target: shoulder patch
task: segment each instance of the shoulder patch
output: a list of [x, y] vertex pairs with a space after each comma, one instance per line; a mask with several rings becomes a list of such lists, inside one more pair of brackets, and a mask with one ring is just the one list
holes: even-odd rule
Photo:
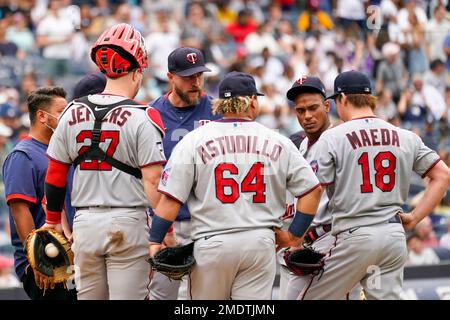
[[148, 107], [146, 110], [146, 113], [147, 117], [152, 124], [160, 131], [163, 137], [164, 137], [165, 133], [165, 129], [164, 124], [160, 115], [159, 111], [152, 107]]

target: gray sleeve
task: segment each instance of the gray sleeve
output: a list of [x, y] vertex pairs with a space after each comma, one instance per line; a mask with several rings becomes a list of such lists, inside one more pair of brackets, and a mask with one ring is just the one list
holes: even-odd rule
[[175, 146], [162, 174], [158, 190], [162, 193], [167, 195], [182, 204], [186, 202], [188, 198], [194, 183], [195, 171], [194, 155], [192, 153], [193, 147], [191, 147], [191, 142], [188, 134]]
[[417, 135], [415, 135], [416, 143], [418, 146], [418, 151], [415, 159], [413, 165], [413, 170], [423, 178], [440, 160], [439, 155], [434, 151], [427, 147]]
[[137, 143], [138, 163], [140, 168], [147, 166], [160, 163], [165, 163], [166, 161], [163, 149], [162, 139], [161, 134], [156, 128], [150, 121], [146, 121], [141, 124], [139, 129], [139, 133], [137, 139]]
[[307, 194], [317, 187], [319, 186], [319, 182], [313, 171], [308, 163], [298, 150], [292, 142], [291, 147], [289, 151], [289, 160], [287, 174], [287, 188], [291, 193], [297, 197], [301, 197]]
[[[66, 126], [68, 112], [66, 112], [60, 120], [58, 125], [50, 140], [50, 142], [47, 150], [47, 154], [51, 159], [68, 164], [72, 163], [67, 146], [68, 145], [65, 136], [67, 132], [67, 124]], [[73, 139], [75, 140], [75, 136]]]
[[315, 162], [314, 164], [316, 167], [316, 175], [319, 180], [321, 184], [325, 186], [334, 184], [335, 180], [335, 159], [333, 155], [332, 142], [323, 134], [320, 138], [316, 143], [317, 145], [315, 149], [316, 151], [313, 157]]

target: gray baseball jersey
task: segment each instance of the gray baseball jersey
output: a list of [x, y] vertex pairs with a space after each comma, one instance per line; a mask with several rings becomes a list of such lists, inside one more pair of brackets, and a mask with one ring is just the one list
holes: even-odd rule
[[318, 181], [310, 167], [293, 143], [287, 138], [253, 121], [224, 119], [209, 123], [187, 134], [182, 141], [177, 144], [162, 174], [159, 190], [182, 203], [187, 201], [192, 217], [192, 238], [195, 240], [201, 237], [250, 229], [276, 226], [281, 227], [280, 217], [285, 213], [286, 189], [300, 198], [318, 186]]
[[[327, 193], [323, 191], [320, 201], [318, 209], [313, 221], [312, 220], [311, 226], [317, 226], [327, 224], [331, 224], [331, 214], [328, 209], [328, 205], [329, 199]], [[308, 137], [303, 139], [300, 145], [299, 150], [311, 167], [314, 172], [317, 172], [318, 167], [317, 166], [317, 160], [313, 158], [317, 150], [317, 141], [310, 143]]]
[[[165, 163], [165, 158], [162, 145], [162, 135], [153, 122], [149, 112], [132, 106], [126, 107], [120, 106], [111, 110], [104, 118], [99, 146], [110, 156], [132, 167], [140, 168], [154, 164]], [[129, 207], [138, 206], [148, 207], [149, 203], [143, 188], [142, 181], [106, 163], [92, 160], [83, 162], [75, 169], [72, 193], [72, 206], [77, 207], [96, 206]], [[73, 162], [90, 144], [94, 122], [94, 117], [91, 110], [86, 105], [74, 103], [65, 110], [53, 135], [47, 151], [49, 157], [57, 161], [69, 164]], [[124, 97], [102, 94], [89, 96], [91, 102], [99, 106], [113, 104], [125, 100]]]
[[420, 138], [414, 133], [394, 126], [380, 119], [373, 117], [366, 117], [349, 121], [324, 132], [317, 143], [316, 150], [314, 157], [318, 164], [317, 175], [323, 185], [334, 187], [328, 194], [330, 198], [329, 206], [332, 213], [333, 235], [354, 227], [372, 225], [384, 222], [391, 218], [399, 211], [407, 198], [411, 176], [411, 169], [423, 177], [439, 160], [439, 156], [433, 151], [424, 145]]

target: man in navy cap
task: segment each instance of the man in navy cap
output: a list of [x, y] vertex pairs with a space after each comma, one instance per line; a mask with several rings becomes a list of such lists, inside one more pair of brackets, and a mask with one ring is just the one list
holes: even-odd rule
[[[407, 253], [405, 232], [414, 228], [441, 200], [450, 184], [450, 170], [434, 151], [425, 146], [419, 137], [411, 132], [394, 126], [376, 117], [373, 112], [376, 99], [371, 93], [371, 83], [366, 75], [357, 71], [348, 71], [338, 75], [334, 83], [334, 94], [329, 97], [335, 100], [338, 114], [345, 123], [324, 131], [316, 144], [316, 153], [312, 158], [317, 167], [316, 175], [331, 197], [328, 204], [332, 218], [332, 233], [334, 240], [332, 246], [324, 260], [324, 269], [320, 276], [314, 277], [299, 295], [299, 299], [340, 299], [360, 282], [367, 299], [399, 299], [402, 291], [403, 271]], [[407, 199], [411, 176], [411, 171], [430, 179], [421, 202], [411, 213], [402, 213], [402, 206]]]
[[[292, 88], [287, 91], [287, 98], [294, 103], [294, 107], [297, 115], [298, 122], [304, 130], [304, 139], [298, 142], [299, 151], [310, 165], [313, 171], [317, 171], [317, 163], [314, 159], [314, 155], [317, 151], [317, 142], [324, 131], [332, 127], [328, 115], [330, 108], [330, 104], [326, 97], [326, 91], [323, 83], [319, 78], [311, 76], [305, 76], [300, 78], [293, 83]], [[334, 237], [331, 234], [331, 213], [328, 207], [328, 196], [323, 192], [317, 213], [312, 223], [305, 236], [305, 242], [319, 252], [324, 253], [328, 253], [334, 241]], [[298, 295], [309, 283], [313, 275], [309, 275], [299, 276], [292, 273], [288, 273], [286, 268], [281, 268], [280, 291], [280, 298], [290, 300], [297, 299]], [[350, 292], [349, 299], [360, 299], [360, 285]], [[288, 199], [286, 208], [292, 208], [294, 204], [294, 197], [290, 194], [285, 195]], [[291, 210], [282, 217], [285, 222], [289, 222], [292, 218], [293, 209]], [[296, 143], [301, 135], [298, 133], [290, 137], [294, 143]], [[284, 251], [280, 250], [279, 256], [283, 258]], [[279, 259], [283, 265], [285, 259]]]
[[[215, 100], [213, 110], [215, 114], [223, 113], [223, 119], [212, 122], [189, 133], [177, 144], [167, 164], [158, 188], [163, 195], [155, 210], [150, 236], [150, 256], [154, 255], [161, 247], [162, 240], [183, 203], [187, 202], [192, 218], [191, 238], [195, 241], [194, 254], [196, 261], [191, 273], [190, 289], [191, 299], [226, 300], [260, 300], [271, 299], [276, 269], [275, 238], [280, 246], [298, 245], [313, 218], [320, 200], [320, 186], [310, 166], [288, 138], [254, 121], [259, 112], [258, 93], [252, 76], [238, 72], [232, 72], [225, 77], [219, 85], [219, 99]], [[288, 231], [282, 231], [280, 218], [284, 213], [286, 189], [301, 199], [297, 204], [297, 211]]]
[[[213, 98], [203, 93], [204, 83], [204, 72], [211, 71], [205, 65], [205, 60], [201, 51], [197, 49], [188, 47], [184, 47], [175, 49], [168, 57], [168, 71], [167, 75], [171, 88], [169, 92], [149, 104], [159, 111], [166, 129], [166, 133], [163, 142], [165, 157], [169, 159], [173, 149], [185, 135], [196, 128], [220, 117], [220, 115], [212, 115], [211, 102]], [[157, 272], [153, 277], [150, 287], [150, 300], [173, 300], [177, 299], [180, 281], [174, 281]], [[174, 226], [175, 233], [178, 241], [182, 244], [190, 241], [190, 215], [187, 205], [183, 205], [180, 210]], [[174, 245], [173, 234], [166, 239], [166, 245]], [[180, 295], [185, 297], [184, 290]]]

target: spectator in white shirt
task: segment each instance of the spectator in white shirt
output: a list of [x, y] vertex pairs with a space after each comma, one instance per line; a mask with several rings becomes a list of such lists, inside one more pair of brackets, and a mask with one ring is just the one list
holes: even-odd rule
[[430, 64], [430, 69], [425, 73], [423, 81], [425, 85], [429, 85], [437, 89], [440, 93], [442, 97], [445, 97], [446, 83], [446, 70], [444, 62], [439, 59], [435, 59]]
[[430, 61], [437, 59], [444, 61], [446, 60], [446, 55], [444, 51], [444, 41], [446, 36], [450, 31], [450, 22], [446, 18], [447, 11], [443, 5], [437, 5], [434, 11], [434, 18], [429, 21], [426, 26], [426, 43], [427, 41], [426, 52], [428, 57]]
[[413, 233], [408, 237], [407, 242], [408, 248], [409, 250], [406, 265], [410, 266], [425, 265], [430, 265], [437, 264], [441, 261], [432, 248], [424, 248], [422, 241], [417, 234]]
[[68, 18], [61, 13], [62, 0], [50, 0], [47, 15], [41, 20], [37, 26], [37, 45], [44, 49], [42, 54], [46, 62], [46, 67], [47, 75], [54, 79], [55, 78], [65, 76], [69, 70], [69, 63], [71, 56], [71, 40], [75, 32], [75, 29], [71, 21], [67, 19]]

